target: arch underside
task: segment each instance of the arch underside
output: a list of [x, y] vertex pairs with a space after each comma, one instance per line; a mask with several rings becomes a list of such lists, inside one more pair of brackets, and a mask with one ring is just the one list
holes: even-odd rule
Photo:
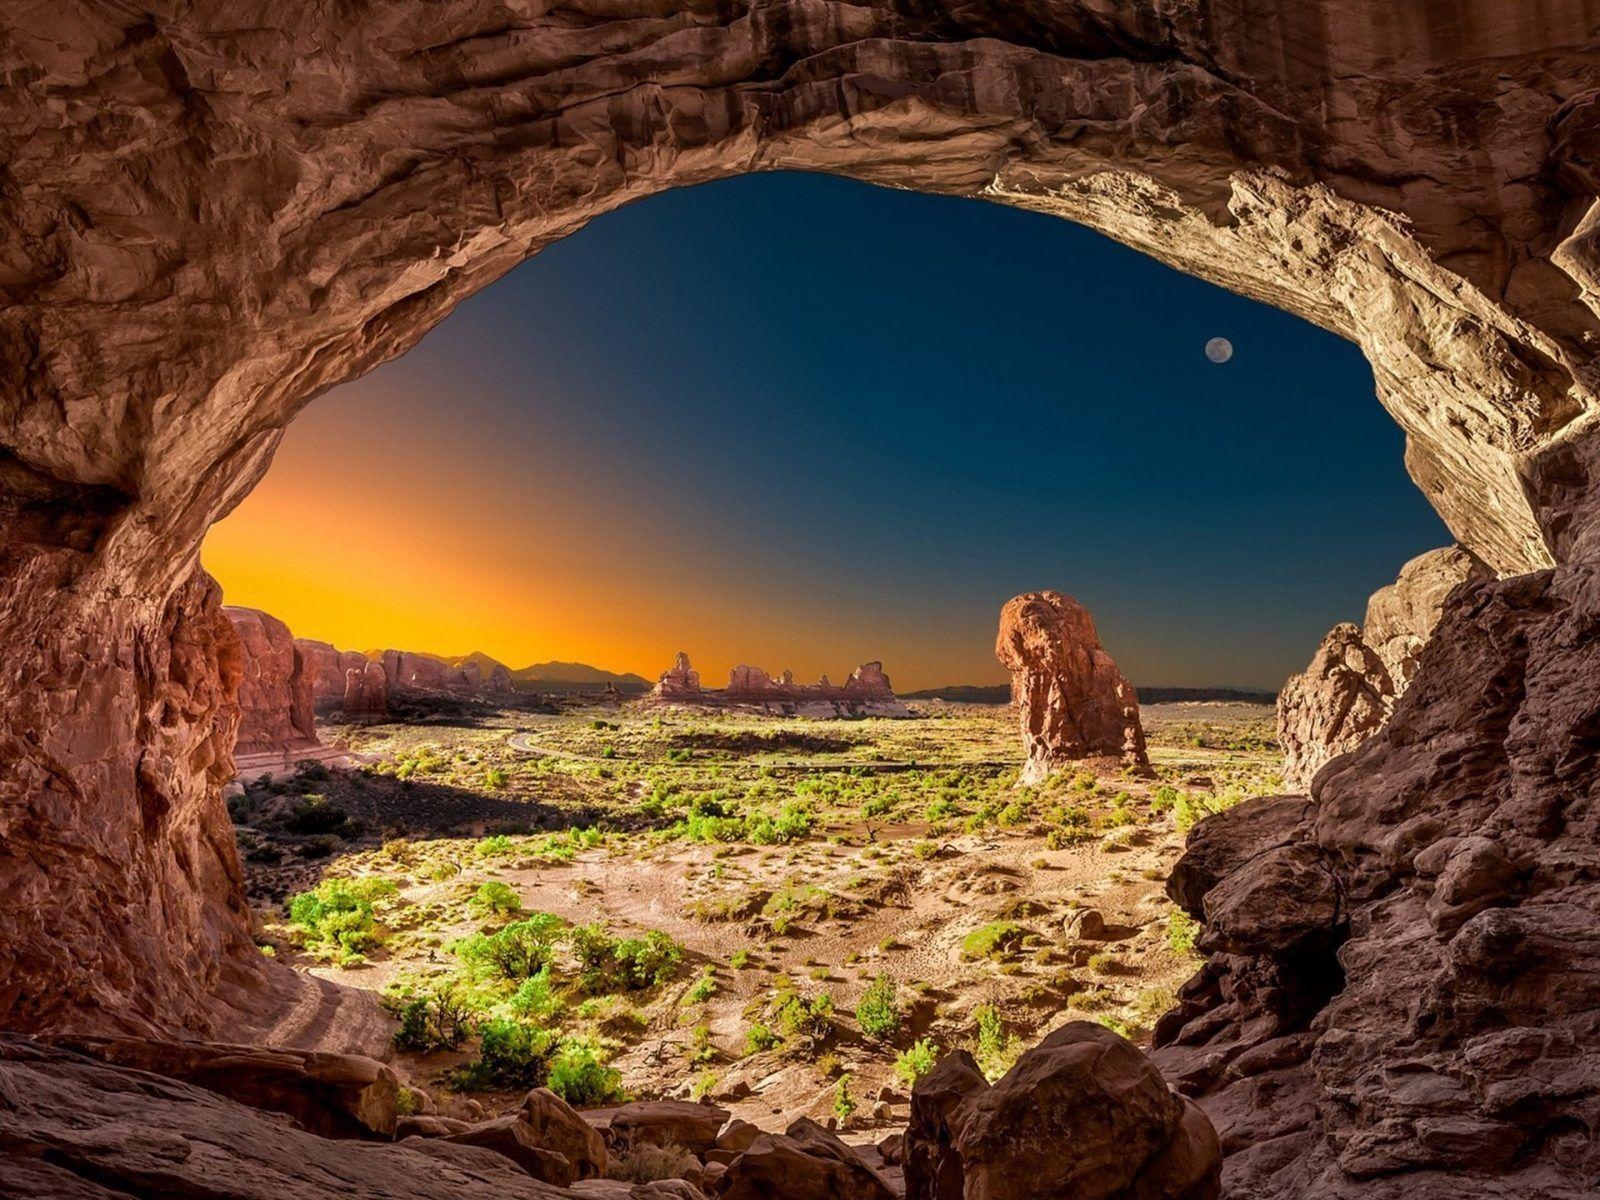
[[[569, 4], [292, 5], [214, 1], [156, 4], [139, 20], [87, 5], [36, 5], [1, 17], [0, 348], [0, 783], [0, 1022], [12, 1026], [204, 1031], [278, 985], [250, 949], [236, 850], [217, 792], [231, 771], [230, 633], [196, 564], [200, 539], [261, 478], [286, 423], [318, 394], [408, 349], [461, 300], [600, 213], [661, 190], [743, 172], [796, 168], [1016, 205], [1067, 218], [1356, 341], [1373, 364], [1380, 399], [1408, 435], [1407, 467], [1461, 543], [1513, 580], [1479, 587], [1453, 617], [1460, 645], [1429, 657], [1388, 734], [1338, 776], [1336, 811], [1295, 836], [1336, 879], [1353, 948], [1378, 906], [1404, 895], [1401, 925], [1418, 939], [1431, 881], [1394, 847], [1487, 835], [1519, 864], [1513, 911], [1534, 912], [1538, 896], [1597, 912], [1578, 847], [1594, 768], [1584, 739], [1594, 686], [1570, 659], [1592, 604], [1595, 519], [1596, 162], [1600, 162], [1600, 3], [1397, 5], [1361, 0], [1291, 3], [1011, 4], [587, 1]], [[1461, 1172], [1419, 1116], [1353, 1086], [1373, 1065], [1342, 1060], [1310, 1026], [1339, 1010], [1376, 1056], [1431, 1061], [1409, 1014], [1355, 1002], [1381, 978], [1382, 939], [1337, 996], [1272, 1035], [1307, 1041], [1284, 1071], [1318, 1096], [1285, 1163], [1252, 1162], [1250, 1178], [1323, 1180], [1324, 1195], [1409, 1171]], [[1239, 985], [1245, 962], [1275, 963], [1271, 948], [1244, 937], [1228, 947], [1212, 1013], [1243, 1027], [1265, 1002]], [[1479, 769], [1415, 757], [1428, 714], [1447, 714]], [[1582, 1020], [1531, 994], [1514, 1013], [1575, 1038]], [[1225, 1115], [1248, 1078], [1190, 1080]], [[1494, 1169], [1551, 1169], [1553, 1133]], [[1464, 818], [1440, 808], [1470, 780], [1495, 801]], [[1566, 758], [1531, 751], [1529, 727], [1551, 730]], [[1593, 1084], [1557, 1106], [1562, 1121], [1595, 1105]], [[1559, 786], [1570, 801], [1553, 817], [1531, 799]]]

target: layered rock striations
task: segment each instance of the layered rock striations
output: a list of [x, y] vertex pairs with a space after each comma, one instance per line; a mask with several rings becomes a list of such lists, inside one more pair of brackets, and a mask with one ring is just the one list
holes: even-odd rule
[[741, 665], [732, 668], [726, 689], [705, 689], [687, 654], [679, 651], [673, 667], [662, 673], [646, 701], [650, 703], [713, 708], [735, 708], [784, 715], [815, 717], [903, 717], [911, 715], [896, 696], [880, 661], [868, 662], [855, 669], [843, 685], [833, 685], [825, 674], [816, 684], [798, 684], [787, 669], [775, 680], [763, 668]]
[[1342, 622], [1327, 633], [1306, 670], [1288, 681], [1280, 693], [1277, 706], [1278, 733], [1285, 759], [1285, 783], [1290, 789], [1306, 791], [1316, 773], [1330, 760], [1353, 749], [1380, 730], [1414, 675], [1421, 652], [1438, 621], [1449, 592], [1464, 581], [1486, 579], [1490, 572], [1472, 555], [1456, 546], [1427, 552], [1407, 562], [1395, 583], [1377, 591], [1369, 600], [1364, 627]]
[[1100, 644], [1091, 615], [1074, 598], [1053, 590], [1015, 596], [1002, 610], [996, 645], [997, 658], [1012, 674], [1012, 699], [1020, 714], [1026, 758], [1020, 782], [1037, 783], [1062, 765], [1083, 760], [1110, 759], [1133, 765], [1148, 765], [1135, 690]]

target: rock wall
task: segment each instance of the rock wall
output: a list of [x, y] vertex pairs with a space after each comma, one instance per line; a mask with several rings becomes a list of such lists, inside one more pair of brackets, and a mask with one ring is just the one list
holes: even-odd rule
[[1277, 706], [1278, 733], [1285, 760], [1285, 787], [1299, 791], [1308, 790], [1316, 773], [1329, 761], [1356, 748], [1380, 729], [1414, 676], [1422, 649], [1438, 622], [1448, 593], [1463, 581], [1488, 579], [1490, 571], [1472, 555], [1456, 546], [1427, 552], [1405, 563], [1395, 583], [1379, 590], [1369, 599], [1364, 629], [1348, 623], [1337, 625], [1325, 636], [1306, 671], [1290, 679], [1280, 693]]
[[1062, 766], [1083, 760], [1114, 759], [1124, 764], [1149, 765], [1135, 690], [1100, 644], [1091, 614], [1073, 598], [1056, 591], [1039, 591], [1016, 596], [1002, 608], [996, 646], [997, 658], [1012, 674], [1012, 697], [1020, 715], [1025, 752], [1021, 783], [1037, 783]]
[[340, 651], [329, 643], [311, 639], [297, 638], [295, 644], [302, 656], [311, 664], [313, 705], [316, 713], [323, 714], [339, 710], [344, 703], [346, 674], [351, 668], [362, 669], [369, 660], [357, 651]]
[[476, 659], [453, 661], [430, 654], [389, 649], [382, 651], [379, 657], [385, 671], [389, 692], [394, 695], [414, 694], [435, 695], [488, 696], [509, 695], [515, 690], [508, 667], [496, 662], [487, 669]]
[[[1172, 264], [1301, 315], [1358, 343], [1373, 364], [1380, 399], [1407, 434], [1407, 466], [1460, 542], [1501, 574], [1600, 560], [1592, 351], [1600, 293], [1600, 77], [1594, 54], [1600, 20], [1591, 3], [1396, 5], [1367, 0], [1137, 5], [812, 4], [799, 1], [512, 8], [489, 0], [240, 7], [229, 0], [159, 1], [136, 8], [13, 6], [1, 12], [0, 346], [11, 369], [0, 373], [0, 1008], [2, 1023], [202, 1026], [218, 1020], [216, 993], [230, 973], [257, 972], [220, 790], [232, 741], [230, 637], [195, 567], [202, 534], [261, 478], [287, 422], [312, 398], [407, 349], [463, 299], [596, 215], [664, 189], [757, 169], [801, 168], [1015, 205], [1080, 221]], [[1587, 794], [1586, 758], [1527, 781], [1558, 807]], [[1590, 678], [1545, 681], [1579, 708]], [[1399, 826], [1409, 799], [1381, 816]]]
[[1168, 888], [1175, 901], [1205, 922], [1199, 946], [1210, 956], [1156, 1031], [1157, 1060], [1169, 1077], [1203, 1104], [1223, 1140], [1228, 1195], [1448, 1199], [1469, 1196], [1537, 1196], [1544, 1200], [1576, 1200], [1600, 1187], [1600, 742], [1594, 736], [1600, 717], [1600, 569], [1584, 566], [1466, 584], [1452, 592], [1434, 637], [1422, 649], [1415, 678], [1382, 731], [1317, 775], [1311, 796], [1256, 799], [1198, 825]]
[[345, 682], [340, 705], [345, 719], [355, 721], [382, 721], [389, 717], [387, 672], [380, 662], [363, 661], [359, 666], [350, 666], [345, 673]]
[[240, 680], [235, 694], [240, 716], [235, 751], [239, 754], [291, 753], [297, 750], [322, 747], [315, 728], [313, 705], [314, 684], [320, 668], [316, 661], [306, 656], [285, 623], [259, 610], [229, 606], [222, 609], [239, 638], [242, 651]]

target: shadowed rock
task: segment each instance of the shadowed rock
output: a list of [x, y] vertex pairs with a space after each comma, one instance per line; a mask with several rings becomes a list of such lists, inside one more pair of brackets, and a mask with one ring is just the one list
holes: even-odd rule
[[1102, 1026], [1082, 1021], [1065, 1024], [1025, 1053], [998, 1083], [988, 1086], [964, 1052], [948, 1057], [913, 1089], [911, 1122], [905, 1141], [907, 1200], [1120, 1200], [1126, 1196], [1158, 1200], [1213, 1200], [1220, 1192], [1221, 1151], [1209, 1122], [1194, 1104], [1173, 1094], [1154, 1065], [1126, 1040]]

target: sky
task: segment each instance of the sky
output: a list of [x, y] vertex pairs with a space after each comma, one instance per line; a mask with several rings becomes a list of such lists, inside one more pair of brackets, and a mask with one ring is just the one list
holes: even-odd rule
[[[208, 538], [202, 556], [231, 603], [268, 609], [297, 633], [349, 648], [488, 653], [515, 668], [556, 658], [654, 677], [686, 649], [710, 685], [738, 662], [841, 680], [857, 663], [880, 658], [898, 689], [1005, 680], [992, 649], [1000, 606], [1019, 591], [1056, 587], [1089, 605], [1105, 645], [1136, 685], [1280, 687], [1334, 622], [1361, 619], [1366, 598], [1412, 556], [1451, 539], [1402, 468], [1403, 436], [1376, 401], [1370, 369], [1355, 347], [1302, 321], [1178, 273], [1079, 226], [981, 201], [920, 195], [815, 175], [771, 173], [670, 192], [603, 216], [465, 302], [407, 355], [318, 399], [291, 425], [268, 477]], [[1235, 347], [1227, 363], [1211, 362], [1204, 346], [1221, 336]]]

